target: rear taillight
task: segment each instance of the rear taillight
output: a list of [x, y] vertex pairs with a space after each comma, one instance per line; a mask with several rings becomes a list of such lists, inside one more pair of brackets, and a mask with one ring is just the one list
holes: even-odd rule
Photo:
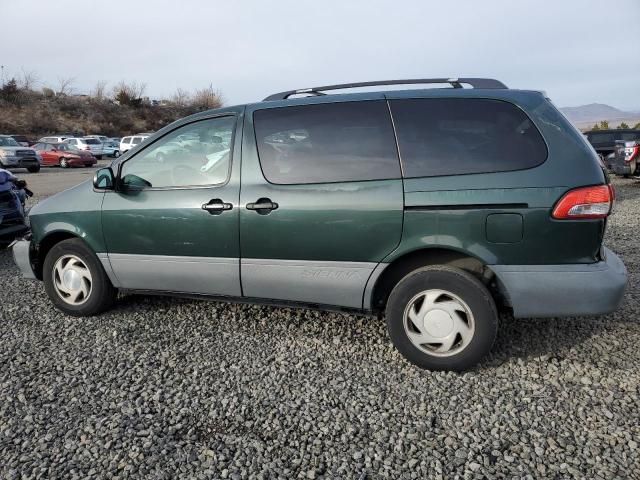
[[630, 162], [636, 158], [640, 152], [640, 146], [635, 146], [629, 147], [625, 147], [624, 150], [624, 159], [625, 163], [629, 163]]
[[604, 218], [608, 216], [612, 210], [615, 193], [612, 185], [598, 185], [600, 186], [585, 187], [572, 190], [566, 193], [557, 203], [553, 210], [552, 217], [556, 219], [593, 219]]

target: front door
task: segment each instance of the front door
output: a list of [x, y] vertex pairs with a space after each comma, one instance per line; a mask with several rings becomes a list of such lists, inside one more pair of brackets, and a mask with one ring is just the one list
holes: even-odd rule
[[242, 287], [245, 296], [358, 308], [362, 308], [365, 286], [377, 266], [400, 242], [403, 217], [403, 190], [399, 162], [393, 129], [386, 101], [381, 99], [367, 101], [340, 103], [322, 103], [258, 109], [245, 114], [245, 132], [253, 132], [244, 136], [240, 222]]
[[176, 128], [138, 151], [120, 165], [117, 191], [105, 194], [102, 211], [102, 222], [108, 253], [108, 260], [120, 288], [219, 295], [240, 296], [238, 228], [239, 174], [240, 130], [242, 111], [232, 111], [227, 114], [195, 121]]

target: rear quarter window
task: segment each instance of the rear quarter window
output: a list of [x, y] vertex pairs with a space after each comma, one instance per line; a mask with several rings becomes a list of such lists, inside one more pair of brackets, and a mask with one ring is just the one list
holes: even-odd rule
[[541, 134], [526, 114], [516, 106], [508, 102], [488, 99], [403, 99], [390, 102], [398, 140], [399, 151], [405, 177], [422, 177], [501, 172], [533, 168], [543, 163], [547, 157], [547, 148]]

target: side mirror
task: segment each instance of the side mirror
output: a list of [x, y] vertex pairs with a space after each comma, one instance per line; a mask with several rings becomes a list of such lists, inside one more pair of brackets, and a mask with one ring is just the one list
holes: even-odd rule
[[93, 187], [98, 190], [114, 190], [114, 177], [113, 170], [109, 167], [105, 167], [107, 168], [102, 168], [96, 171], [94, 175], [93, 182]]

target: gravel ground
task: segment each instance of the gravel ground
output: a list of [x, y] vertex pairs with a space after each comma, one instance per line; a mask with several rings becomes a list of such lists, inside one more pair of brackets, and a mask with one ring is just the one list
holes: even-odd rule
[[640, 183], [616, 179], [619, 199], [608, 229], [607, 244], [621, 254], [630, 272], [629, 290], [620, 311], [606, 317], [533, 320], [504, 319], [492, 356], [476, 370], [465, 374], [425, 372], [409, 366], [391, 346], [382, 321], [367, 317], [154, 297], [124, 296], [113, 311], [96, 318], [78, 319], [62, 315], [49, 304], [41, 284], [20, 279], [8, 252], [0, 252], [0, 467], [0, 478], [249, 478], [585, 478], [589, 479], [640, 478], [639, 349], [640, 338], [637, 236]]

